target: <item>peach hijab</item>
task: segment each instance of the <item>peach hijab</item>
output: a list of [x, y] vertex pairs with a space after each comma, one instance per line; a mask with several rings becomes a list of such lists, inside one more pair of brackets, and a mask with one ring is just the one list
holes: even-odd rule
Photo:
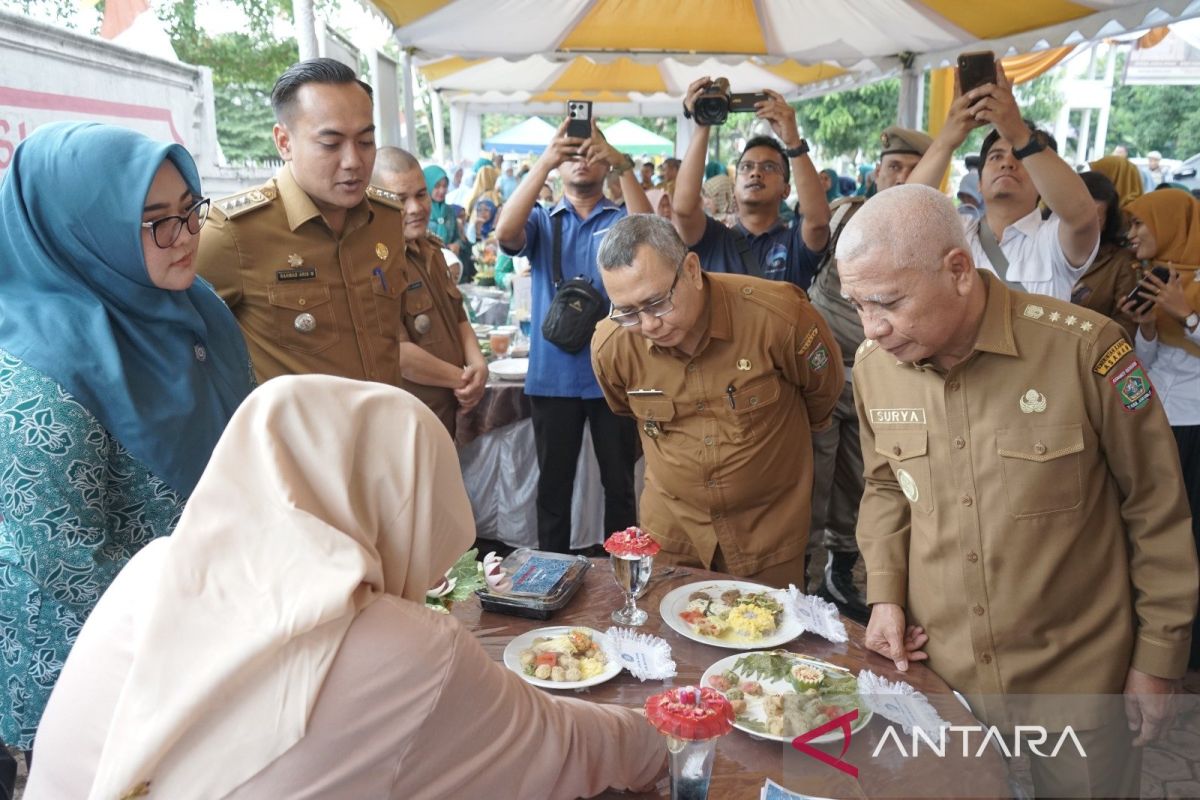
[[305, 735], [307, 721], [327, 673], [356, 614], [386, 593], [422, 604], [426, 591], [474, 541], [475, 529], [454, 446], [436, 416], [414, 396], [383, 384], [312, 375], [274, 378], [252, 393], [231, 419], [172, 536], [149, 544], [135, 559], [156, 561], [157, 582], [145, 598], [146, 611], [137, 622], [132, 666], [122, 687], [89, 796], [90, 800], [118, 800], [148, 782], [149, 797], [223, 797], [262, 770]]
[[[1169, 266], [1180, 273], [1184, 294], [1192, 310], [1200, 312], [1200, 284], [1197, 280], [1197, 270], [1200, 265], [1200, 202], [1188, 192], [1178, 189], [1159, 189], [1135, 199], [1125, 208], [1129, 213], [1142, 221], [1153, 231], [1157, 244], [1157, 251], [1153, 257], [1155, 263]], [[1192, 355], [1200, 356], [1200, 348], [1187, 339], [1182, 324], [1160, 310], [1156, 320], [1162, 340], [1166, 344], [1188, 350]]]

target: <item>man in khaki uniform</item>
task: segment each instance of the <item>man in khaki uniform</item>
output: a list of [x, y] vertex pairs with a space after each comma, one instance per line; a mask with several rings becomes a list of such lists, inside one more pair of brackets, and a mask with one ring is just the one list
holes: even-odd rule
[[[854, 354], [865, 337], [858, 315], [842, 295], [835, 254], [838, 237], [866, 198], [848, 197], [835, 201], [831, 207], [829, 247], [809, 290], [811, 302], [827, 321], [842, 351], [846, 379], [829, 427], [814, 435], [814, 497], [809, 548], [810, 556], [818, 543], [823, 544], [827, 553], [821, 586], [817, 593], [837, 604], [843, 613], [860, 622], [866, 623], [869, 611], [854, 582], [853, 571], [859, 557], [855, 531], [864, 484], [858, 418], [855, 408], [851, 376]], [[876, 190], [881, 191], [903, 184], [932, 142], [931, 137], [920, 131], [891, 126], [880, 137], [881, 153], [876, 169]]]
[[730, 274], [706, 274], [666, 219], [640, 214], [617, 222], [603, 240], [597, 258], [614, 311], [598, 326], [592, 342], [592, 360], [600, 386], [612, 411], [636, 418], [646, 458], [645, 488], [640, 503], [640, 521], [672, 563], [711, 568], [781, 586], [802, 580], [812, 487], [811, 430], [826, 425], [843, 384], [841, 353], [826, 324], [810, 306], [802, 290], [788, 283]]
[[[922, 659], [953, 687], [968, 694], [978, 715], [994, 724], [1071, 725], [1091, 750], [1086, 764], [1031, 758], [1037, 796], [1093, 796], [1101, 791], [1137, 794], [1137, 758], [1100, 756], [1092, 730], [1129, 739], [1128, 726], [1138, 727], [1137, 745], [1158, 735], [1168, 715], [1166, 702], [1184, 673], [1197, 597], [1196, 557], [1177, 459], [1170, 457], [1173, 437], [1152, 386], [1119, 325], [1100, 315], [1048, 297], [1012, 290], [990, 273], [975, 268], [953, 203], [930, 187], [911, 185], [892, 189], [868, 201], [847, 227], [836, 249], [843, 290], [859, 312], [868, 338], [859, 349], [853, 375], [868, 480], [859, 515], [858, 540], [866, 561], [872, 612], [865, 643], [906, 670], [908, 659]], [[1062, 717], [1042, 706], [1015, 719], [1000, 695], [1112, 695], [1119, 719], [1093, 704]]]
[[488, 374], [487, 366], [463, 306], [462, 295], [452, 280], [442, 252], [444, 244], [427, 230], [432, 203], [420, 164], [411, 154], [395, 146], [378, 149], [374, 173], [374, 184], [396, 195], [405, 208], [404, 232], [406, 241], [406, 258], [402, 265], [402, 300], [403, 312], [399, 351], [402, 378], [400, 386], [418, 397], [434, 411], [453, 437], [457, 410], [473, 408], [483, 396]]
[[259, 188], [217, 201], [201, 234], [197, 271], [215, 287], [234, 313], [245, 336], [259, 382], [284, 374], [322, 373], [400, 385], [398, 352], [405, 257], [403, 208], [394, 194], [368, 187], [375, 156], [371, 90], [348, 67], [326, 58], [296, 63], [278, 79], [271, 97], [277, 118], [273, 136], [285, 164], [274, 179]]

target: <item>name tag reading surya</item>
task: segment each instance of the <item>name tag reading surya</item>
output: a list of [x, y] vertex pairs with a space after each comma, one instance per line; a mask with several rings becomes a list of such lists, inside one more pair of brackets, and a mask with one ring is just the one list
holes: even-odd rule
[[926, 424], [926, 415], [924, 408], [900, 408], [898, 409], [870, 409], [871, 419], [874, 424]]

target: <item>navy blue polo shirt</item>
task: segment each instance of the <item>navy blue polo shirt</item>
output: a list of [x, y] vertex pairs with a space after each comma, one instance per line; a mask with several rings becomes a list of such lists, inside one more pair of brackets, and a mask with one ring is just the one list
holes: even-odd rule
[[626, 209], [605, 198], [596, 205], [586, 220], [581, 218], [565, 196], [548, 211], [540, 205], [534, 205], [525, 226], [525, 247], [518, 252], [504, 251], [511, 255], [525, 256], [530, 259], [532, 296], [530, 362], [525, 383], [525, 392], [530, 395], [594, 399], [603, 397], [592, 367], [589, 346], [572, 355], [546, 341], [540, 331], [555, 291], [552, 277], [553, 251], [553, 216], [562, 216], [562, 271], [564, 282], [579, 275], [586, 276], [608, 301], [601, 279], [596, 257], [601, 240], [612, 226], [627, 215]]
[[798, 217], [790, 226], [781, 221], [767, 231], [757, 236], [749, 233], [740, 223], [731, 228], [707, 216], [705, 230], [700, 240], [689, 249], [698, 254], [702, 266], [706, 271], [740, 274], [748, 274], [737, 245], [740, 238], [750, 243], [749, 254], [761, 267], [761, 278], [789, 282], [807, 290], [816, 272], [823, 254], [809, 249], [802, 237], [802, 219]]

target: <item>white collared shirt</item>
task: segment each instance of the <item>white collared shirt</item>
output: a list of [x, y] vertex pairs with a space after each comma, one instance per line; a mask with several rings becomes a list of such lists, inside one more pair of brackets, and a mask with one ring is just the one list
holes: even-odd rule
[[[1151, 342], [1144, 339], [1139, 328], [1135, 341], [1136, 353], [1144, 364], [1154, 387], [1158, 392], [1169, 422], [1173, 426], [1200, 425], [1200, 358], [1184, 349], [1163, 344], [1158, 336]], [[1186, 334], [1188, 340], [1200, 346], [1200, 327], [1196, 331]]]
[[[1069, 302], [1073, 288], [1078, 279], [1092, 263], [1098, 251], [1099, 236], [1091, 253], [1083, 265], [1074, 268], [1069, 262], [1058, 238], [1060, 218], [1053, 214], [1046, 220], [1041, 219], [1041, 210], [1037, 208], [1007, 227], [999, 241], [1000, 247], [1009, 262], [1005, 280], [1011, 283], [1020, 283], [1027, 292], [1047, 295]], [[976, 267], [996, 272], [982, 246], [979, 236], [979, 227], [986, 219], [973, 220], [964, 217], [963, 224]]]

